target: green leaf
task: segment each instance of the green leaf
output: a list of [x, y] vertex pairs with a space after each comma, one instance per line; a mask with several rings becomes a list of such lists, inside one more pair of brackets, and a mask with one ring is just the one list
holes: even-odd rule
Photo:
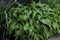
[[9, 29], [11, 30], [15, 30], [19, 28], [19, 26], [15, 24], [17, 23], [15, 22], [11, 24]]
[[54, 29], [56, 30], [59, 26], [57, 23], [54, 23], [52, 24]]
[[26, 23], [24, 26], [24, 30], [28, 30], [29, 28], [29, 23]]
[[50, 26], [51, 26], [51, 20], [49, 19], [42, 19], [41, 22]]

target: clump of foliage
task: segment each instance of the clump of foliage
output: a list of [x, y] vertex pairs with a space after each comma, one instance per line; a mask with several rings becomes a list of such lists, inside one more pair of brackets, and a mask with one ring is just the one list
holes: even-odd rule
[[60, 0], [41, 0], [42, 3], [45, 3], [49, 5], [53, 8], [60, 10], [59, 6], [60, 8]]
[[[46, 0], [40, 1], [45, 4], [38, 3], [34, 3], [34, 2], [26, 6], [21, 6], [21, 5], [17, 3], [15, 4], [18, 4], [18, 7], [13, 8], [15, 7], [11, 7], [16, 3], [14, 2], [12, 1], [8, 3], [4, 3], [3, 0], [0, 0], [0, 33], [1, 31], [0, 35], [5, 36], [7, 31], [7, 34], [11, 35], [12, 33], [15, 38], [15, 40], [20, 40], [18, 39], [22, 40], [26, 40], [24, 39], [29, 40], [46, 40], [50, 37], [56, 34], [56, 33], [60, 33], [60, 0]], [[6, 28], [7, 30], [8, 31], [5, 30]], [[47, 4], [49, 5], [46, 5]]]
[[8, 24], [8, 16], [6, 12], [7, 11], [9, 10], [14, 3], [12, 0], [0, 0], [0, 40], [5, 40], [6, 38], [6, 32]]
[[9, 14], [8, 15], [8, 24], [7, 29], [8, 27], [7, 31], [8, 29], [7, 33], [10, 34], [15, 33], [13, 35], [15, 38], [15, 40], [19, 40], [18, 39], [22, 40], [26, 39], [27, 40], [46, 40], [50, 37], [56, 34], [56, 33], [60, 33], [60, 11], [53, 8], [50, 8], [50, 6], [45, 4], [43, 4], [39, 3], [41, 2], [37, 3], [34, 2], [26, 6], [17, 6], [19, 7], [9, 9], [9, 11], [5, 13]]

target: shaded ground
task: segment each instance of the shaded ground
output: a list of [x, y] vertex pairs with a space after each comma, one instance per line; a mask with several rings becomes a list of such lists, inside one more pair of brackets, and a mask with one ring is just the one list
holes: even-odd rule
[[58, 36], [55, 36], [47, 40], [60, 40], [60, 35], [56, 35]]

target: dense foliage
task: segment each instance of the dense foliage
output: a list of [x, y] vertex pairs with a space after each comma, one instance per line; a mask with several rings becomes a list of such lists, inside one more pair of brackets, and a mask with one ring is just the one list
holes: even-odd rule
[[[52, 36], [57, 33], [60, 33], [60, 15], [58, 14], [60, 14], [59, 10], [53, 9], [50, 8], [49, 5], [38, 3], [34, 3], [34, 2], [31, 4], [26, 6], [22, 6], [15, 8], [11, 8], [9, 11], [9, 15], [10, 13], [9, 18], [9, 23], [8, 32], [11, 33], [14, 31], [15, 31], [14, 37], [15, 35], [16, 39], [17, 40], [17, 39], [20, 35], [20, 39], [23, 40], [25, 35], [26, 38], [27, 36], [27, 40], [47, 40], [48, 38], [48, 37]], [[55, 12], [55, 10], [56, 10], [56, 11]]]
[[[59, 3], [60, 1], [58, 0], [57, 2], [56, 0], [53, 1], [51, 0], [51, 1], [45, 1], [46, 2], [42, 1], [42, 3], [40, 2], [39, 3], [32, 2], [31, 4], [25, 6], [23, 6], [19, 4], [18, 5], [17, 7], [11, 7], [11, 6], [9, 6], [9, 4], [8, 5], [2, 5], [0, 7], [1, 10], [0, 10], [0, 20], [1, 21], [0, 24], [3, 27], [7, 29], [6, 33], [9, 35], [14, 34], [12, 35], [15, 38], [14, 40], [19, 40], [20, 39], [20, 40], [48, 40], [49, 37], [51, 37], [57, 34], [60, 34], [60, 8], [59, 8], [60, 7], [60, 3]], [[48, 4], [47, 4], [48, 3]], [[50, 3], [51, 3], [51, 4]], [[4, 24], [4, 25], [3, 24]], [[3, 25], [3, 26], [2, 25]]]

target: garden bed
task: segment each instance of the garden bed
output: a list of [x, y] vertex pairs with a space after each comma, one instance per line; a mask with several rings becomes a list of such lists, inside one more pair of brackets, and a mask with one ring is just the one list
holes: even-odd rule
[[[52, 3], [51, 4], [54, 4], [54, 5], [51, 5], [49, 4], [50, 3], [50, 1], [48, 2], [48, 4], [47, 3], [41, 3], [41, 2], [37, 3], [33, 1], [32, 3], [29, 4], [24, 6], [24, 5], [21, 5], [22, 4], [16, 3], [16, 5], [19, 5], [15, 7], [12, 7], [12, 5], [10, 7], [8, 3], [7, 5], [3, 4], [0, 7], [1, 10], [0, 11], [1, 14], [0, 14], [0, 21], [1, 21], [0, 24], [2, 26], [0, 28], [2, 29], [0, 31], [1, 33], [0, 33], [0, 36], [2, 36], [2, 37], [0, 37], [0, 40], [59, 40], [60, 37], [59, 35], [54, 36], [57, 33], [60, 34], [60, 9], [59, 9], [59, 3], [57, 2], [57, 4], [55, 4], [56, 1], [55, 2], [51, 0]], [[49, 37], [52, 37], [52, 38], [49, 38]], [[53, 35], [54, 37], [52, 37]], [[58, 5], [56, 6], [56, 5]], [[15, 4], [14, 4], [15, 5]], [[57, 7], [58, 6], [58, 7]], [[48, 38], [49, 38], [49, 39]]]

